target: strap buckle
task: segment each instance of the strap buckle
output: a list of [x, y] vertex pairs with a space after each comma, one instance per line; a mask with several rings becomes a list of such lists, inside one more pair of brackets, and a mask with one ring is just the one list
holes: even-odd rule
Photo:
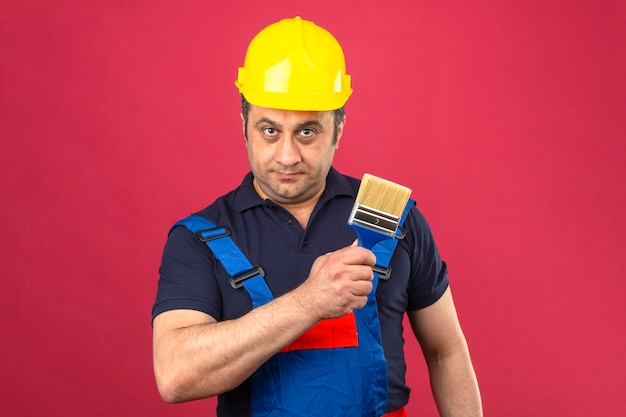
[[407, 233], [407, 229], [403, 226], [402, 226], [398, 228], [400, 230], [400, 234], [398, 235], [396, 232], [395, 237], [396, 239], [400, 240], [404, 239]]
[[374, 272], [379, 274], [379, 278], [383, 280], [388, 280], [391, 274], [392, 269], [389, 267], [386, 268], [376, 265], [372, 268]]
[[234, 289], [238, 289], [242, 287], [244, 281], [257, 275], [260, 275], [261, 277], [265, 277], [265, 272], [261, 266], [255, 265], [253, 268], [234, 277], [229, 276], [229, 280], [231, 285]]
[[[216, 227], [200, 230], [194, 233], [201, 242], [205, 243], [209, 241], [217, 239], [231, 235], [231, 230], [226, 226], [216, 226]], [[223, 231], [220, 233], [216, 233], [221, 230]]]
[[[392, 271], [392, 267], [387, 267], [387, 268], [376, 265], [372, 268], [374, 272], [379, 274], [379, 279], [385, 280], [389, 279]], [[397, 229], [400, 231], [400, 235], [396, 233], [395, 238], [399, 240], [400, 240], [404, 239], [407, 233], [407, 232], [406, 228], [402, 226]]]

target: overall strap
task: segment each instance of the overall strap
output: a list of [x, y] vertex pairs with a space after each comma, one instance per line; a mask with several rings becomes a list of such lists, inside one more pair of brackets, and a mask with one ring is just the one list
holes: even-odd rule
[[391, 239], [384, 239], [369, 249], [376, 255], [376, 264], [373, 269], [375, 273], [378, 273], [380, 279], [386, 280], [390, 278], [391, 272], [389, 265], [392, 256], [399, 241], [404, 238], [406, 231], [403, 225], [411, 209], [415, 204], [415, 200], [409, 199], [400, 218], [398, 227], [395, 238]]
[[231, 232], [227, 226], [217, 226], [200, 215], [192, 215], [178, 222], [172, 227], [184, 226], [197, 236], [199, 240], [206, 244], [213, 254], [220, 262], [228, 273], [230, 282], [233, 288], [239, 288], [243, 286], [251, 296], [253, 309], [270, 301], [275, 298], [263, 278], [265, 273], [259, 265], [252, 265], [230, 236]]
[[376, 263], [374, 270], [373, 288], [369, 296], [365, 307], [357, 311], [357, 326], [360, 333], [359, 340], [362, 345], [368, 344], [367, 348], [359, 350], [366, 356], [361, 358], [361, 363], [368, 364], [362, 372], [370, 375], [372, 383], [365, 379], [362, 390], [371, 392], [372, 400], [375, 405], [377, 415], [383, 415], [387, 409], [388, 391], [388, 376], [387, 365], [382, 345], [382, 339], [376, 297], [376, 290], [381, 279], [386, 280], [390, 278], [391, 272], [389, 265], [392, 256], [399, 241], [404, 238], [406, 231], [404, 223], [412, 206], [416, 204], [414, 200], [408, 200], [399, 222], [394, 238], [383, 239], [369, 249], [376, 255]]

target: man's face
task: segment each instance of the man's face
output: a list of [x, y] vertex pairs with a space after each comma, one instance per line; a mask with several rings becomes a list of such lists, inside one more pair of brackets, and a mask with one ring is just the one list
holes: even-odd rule
[[255, 189], [261, 196], [282, 205], [299, 205], [311, 201], [315, 202], [324, 189], [326, 177], [331, 166], [343, 130], [344, 122], [342, 121], [337, 130], [337, 140], [334, 142], [334, 113], [329, 111], [324, 112], [294, 111], [273, 109], [250, 105], [247, 130], [247, 147], [249, 163], [254, 176]]

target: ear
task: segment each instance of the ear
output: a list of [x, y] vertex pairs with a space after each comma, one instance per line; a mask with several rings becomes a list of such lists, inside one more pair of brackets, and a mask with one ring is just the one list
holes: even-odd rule
[[337, 127], [337, 137], [335, 145], [335, 149], [339, 149], [339, 145], [343, 132], [346, 121], [346, 116], [344, 115], [343, 119]]
[[243, 113], [240, 113], [240, 116], [242, 120], [242, 131], [244, 139], [247, 145], [248, 140], [247, 139], [247, 130], [246, 121], [244, 117]]

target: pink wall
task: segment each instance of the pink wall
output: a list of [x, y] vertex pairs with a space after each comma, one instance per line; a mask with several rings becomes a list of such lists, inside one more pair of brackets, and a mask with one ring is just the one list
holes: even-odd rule
[[[213, 416], [214, 400], [174, 406], [161, 403], [152, 376], [150, 315], [161, 252], [169, 225], [239, 183], [247, 170], [234, 80], [249, 39], [267, 23], [299, 14], [328, 28], [343, 43], [355, 91], [347, 107], [348, 123], [335, 166], [356, 177], [368, 171], [409, 185], [435, 232], [450, 273], [457, 304], [479, 376], [487, 416], [625, 416], [626, 342], [624, 298], [626, 259], [626, 58], [625, 3], [619, 0], [581, 1], [315, 1], [296, 7], [292, 1], [247, 2], [173, 1], [67, 1], [62, 2], [4, 1], [0, 4], [0, 166], [2, 266], [0, 414], [14, 416]], [[417, 346], [410, 340], [411, 415], [435, 416]]]

